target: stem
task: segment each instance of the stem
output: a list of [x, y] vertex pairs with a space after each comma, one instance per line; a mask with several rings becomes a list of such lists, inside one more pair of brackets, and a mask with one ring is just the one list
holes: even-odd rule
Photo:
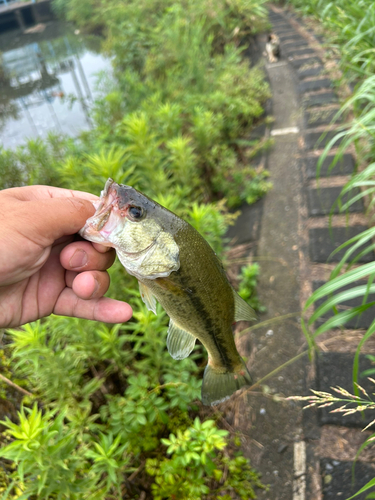
[[138, 468], [128, 477], [128, 481], [131, 482], [138, 474], [144, 467], [146, 462], [144, 462], [146, 461], [142, 462]]
[[26, 390], [21, 387], [10, 380], [6, 377], [4, 375], [0, 374], [0, 380], [2, 380], [10, 386], [16, 389], [22, 393], [28, 396], [33, 397], [33, 394]]

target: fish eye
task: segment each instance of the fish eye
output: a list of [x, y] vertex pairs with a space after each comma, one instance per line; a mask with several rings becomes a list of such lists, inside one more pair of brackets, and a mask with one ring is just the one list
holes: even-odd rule
[[130, 206], [128, 210], [128, 214], [129, 214], [131, 220], [137, 221], [141, 220], [144, 214], [144, 210], [140, 207], [134, 206]]

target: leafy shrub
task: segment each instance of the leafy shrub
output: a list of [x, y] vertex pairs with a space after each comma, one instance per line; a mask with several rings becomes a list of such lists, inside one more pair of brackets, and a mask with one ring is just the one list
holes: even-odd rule
[[59, 176], [57, 170], [60, 161], [62, 161], [66, 154], [76, 149], [72, 140], [50, 133], [45, 141], [40, 139], [30, 140], [24, 145], [19, 147], [14, 151], [5, 149], [0, 147], [0, 167], [2, 174], [0, 185], [1, 189], [24, 185], [40, 184], [55, 185], [59, 185]]
[[[13, 361], [19, 374], [28, 378], [35, 397], [44, 401], [44, 412], [35, 403], [32, 409], [20, 408], [18, 424], [6, 419], [2, 424], [9, 429], [4, 435], [13, 441], [0, 449], [0, 457], [14, 461], [17, 469], [11, 473], [13, 492], [16, 487], [22, 491], [21, 499], [34, 495], [38, 498], [97, 498], [134, 498], [135, 491], [152, 491], [153, 498], [164, 498], [168, 491], [179, 495], [180, 499], [197, 498], [217, 498], [218, 493], [235, 490], [243, 498], [254, 498], [254, 488], [262, 486], [257, 475], [240, 454], [234, 458], [221, 451], [227, 446], [226, 431], [218, 430], [212, 420], [201, 424], [198, 417], [192, 422], [190, 414], [197, 406], [192, 402], [199, 397], [201, 381], [193, 376], [198, 369], [194, 360], [198, 354], [177, 364], [169, 355], [165, 348], [166, 330], [166, 315], [161, 312], [156, 317], [135, 297], [137, 322], [111, 327], [77, 319], [53, 317], [25, 326], [22, 331], [14, 330], [9, 332], [13, 340]], [[169, 433], [174, 445], [172, 460], [164, 458], [161, 443], [168, 444], [166, 437]], [[172, 483], [163, 473], [167, 469], [180, 476]], [[181, 465], [184, 460], [192, 465], [181, 475]], [[223, 474], [229, 467], [230, 474], [222, 481]], [[137, 480], [131, 479], [138, 470]], [[182, 442], [176, 443], [174, 435]], [[156, 476], [155, 484], [150, 476]]]
[[[218, 47], [217, 38], [231, 18], [240, 28], [249, 20], [241, 14], [246, 10], [240, 2], [231, 2], [227, 5], [216, 1], [210, 10], [204, 2], [185, 2], [164, 3], [163, 7], [155, 2], [120, 5], [115, 2], [103, 14], [109, 33], [106, 43], [107, 50], [115, 55], [114, 62], [121, 92], [115, 89], [98, 101], [94, 115], [101, 138], [119, 144], [125, 151], [125, 164], [136, 165], [137, 173], [142, 173], [141, 188], [157, 192], [164, 191], [177, 183], [182, 184], [189, 176], [193, 183], [191, 193], [203, 195], [209, 199], [226, 197], [232, 207], [244, 201], [253, 202], [270, 188], [270, 184], [265, 180], [268, 174], [260, 169], [246, 168], [249, 158], [249, 145], [237, 140], [246, 135], [263, 114], [262, 105], [269, 96], [269, 89], [259, 68], [249, 69], [248, 64], [242, 61], [241, 51], [227, 32], [225, 42]], [[127, 30], [123, 31], [119, 19], [123, 19], [126, 26], [132, 21], [132, 27], [142, 39], [141, 60], [129, 62], [128, 44], [134, 42], [134, 38]], [[228, 162], [231, 157], [231, 172], [222, 177]], [[218, 150], [218, 143], [223, 149], [223, 161]], [[200, 179], [201, 190], [197, 189], [196, 179]], [[147, 182], [151, 171], [154, 182]], [[155, 185], [156, 171], [159, 179]], [[255, 140], [252, 149], [258, 147]], [[176, 167], [176, 159], [181, 166]], [[232, 18], [235, 11], [238, 17]], [[118, 112], [123, 109], [123, 116]]]
[[265, 307], [261, 305], [256, 291], [257, 279], [260, 272], [260, 268], [258, 263], [254, 263], [243, 267], [240, 274], [240, 280], [238, 292], [241, 297], [247, 302], [248, 302], [255, 311], [262, 313], [266, 311]]
[[[270, 188], [265, 171], [247, 166], [250, 157], [265, 144], [246, 141], [253, 127], [262, 120], [263, 104], [270, 94], [259, 68], [249, 68], [239, 47], [243, 36], [254, 33], [265, 24], [264, 0], [191, 1], [131, 0], [126, 2], [86, 0], [80, 3], [56, 0], [56, 8], [83, 28], [105, 33], [104, 47], [112, 57], [115, 75], [101, 81], [102, 97], [95, 102], [92, 114], [95, 127], [75, 140], [51, 135], [44, 141], [33, 141], [13, 152], [1, 150], [0, 161], [7, 169], [2, 186], [43, 183], [99, 193], [108, 177], [140, 189], [190, 222], [204, 236], [219, 255], [224, 251], [223, 235], [237, 216], [228, 212], [228, 207], [255, 200]], [[158, 305], [158, 316], [147, 310], [140, 297], [135, 280], [116, 262], [111, 269], [111, 297], [129, 300], [135, 311], [133, 321], [113, 326], [69, 318], [51, 317], [10, 332], [13, 368], [18, 378], [27, 379], [34, 398], [26, 398], [18, 416], [19, 422], [4, 421], [3, 447], [0, 451], [6, 469], [9, 474], [8, 495], [18, 495], [19, 499], [102, 499], [139, 498], [143, 490], [151, 499], [176, 494], [182, 500], [192, 498], [231, 498], [234, 491], [240, 498], [255, 498], [254, 489], [261, 486], [258, 476], [240, 453], [236, 453], [226, 434], [211, 421], [202, 424], [199, 418], [201, 374], [206, 354], [199, 345], [188, 359], [176, 363], [165, 349], [168, 318]], [[168, 442], [176, 438], [174, 450]], [[181, 471], [182, 462], [190, 466]]]
[[[167, 447], [167, 453], [172, 458], [156, 459], [148, 459], [146, 463], [146, 469], [149, 474], [155, 477], [155, 482], [152, 486], [154, 500], [177, 497], [192, 500], [199, 498], [217, 498], [230, 499], [233, 492], [239, 495], [241, 499], [246, 500], [256, 498], [252, 485], [262, 488], [258, 475], [249, 466], [245, 458], [238, 456], [232, 459], [224, 453], [218, 454], [216, 450], [223, 452], [228, 444], [225, 438], [229, 434], [228, 431], [217, 429], [213, 420], [207, 420], [202, 424], [197, 417], [192, 425], [184, 431], [179, 430], [176, 435], [171, 433], [168, 439], [162, 439], [162, 443]], [[224, 463], [230, 473], [224, 478], [222, 467]]]

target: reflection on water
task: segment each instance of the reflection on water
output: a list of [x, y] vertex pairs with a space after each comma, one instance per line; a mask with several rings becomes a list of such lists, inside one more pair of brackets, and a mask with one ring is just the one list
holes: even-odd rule
[[29, 138], [43, 137], [50, 131], [66, 133], [74, 137], [81, 130], [90, 128], [91, 124], [89, 113], [98, 72], [103, 70], [110, 71], [110, 60], [99, 54], [99, 40], [85, 39], [75, 34], [62, 23], [52, 22], [42, 27], [44, 32], [25, 35], [20, 31], [8, 32], [0, 37], [0, 145], [6, 148], [12, 148], [23, 143]]

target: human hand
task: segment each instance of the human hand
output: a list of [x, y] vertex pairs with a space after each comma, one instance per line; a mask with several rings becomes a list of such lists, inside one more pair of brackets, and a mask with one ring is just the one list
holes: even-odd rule
[[0, 191], [0, 327], [15, 327], [52, 314], [82, 318], [113, 323], [129, 321], [133, 311], [127, 303], [103, 297], [109, 286], [109, 277], [106, 271], [113, 263], [115, 258], [115, 251], [100, 245], [82, 241], [76, 241], [76, 233], [95, 212], [92, 202], [98, 198], [91, 194], [46, 186], [28, 186]]

